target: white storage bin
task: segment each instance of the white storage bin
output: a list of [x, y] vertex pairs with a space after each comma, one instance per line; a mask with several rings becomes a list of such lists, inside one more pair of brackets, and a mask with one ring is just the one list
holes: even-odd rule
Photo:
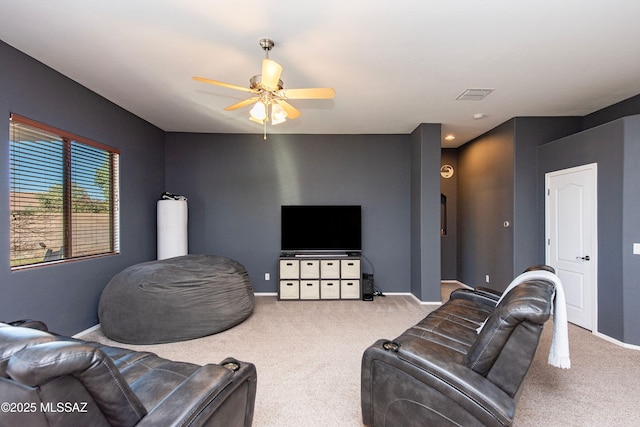
[[360, 291], [360, 280], [342, 280], [340, 285], [341, 289], [341, 299], [360, 299], [361, 294]]
[[300, 278], [320, 278], [320, 260], [300, 260]]
[[352, 259], [348, 259], [346, 260], [341, 260], [341, 278], [346, 279], [354, 278], [356, 279], [360, 279], [360, 260]]
[[322, 280], [320, 287], [320, 295], [321, 299], [340, 299], [340, 284], [338, 280]]
[[321, 278], [336, 278], [340, 277], [340, 260], [332, 259], [326, 260], [321, 260], [320, 266], [321, 272]]
[[281, 280], [279, 288], [279, 299], [300, 299], [300, 290], [299, 281], [295, 280], [290, 281], [286, 280]]
[[320, 282], [317, 280], [304, 280], [300, 282], [300, 299], [320, 299]]
[[291, 259], [284, 259], [280, 261], [280, 278], [282, 279], [299, 278], [300, 269], [299, 260]]

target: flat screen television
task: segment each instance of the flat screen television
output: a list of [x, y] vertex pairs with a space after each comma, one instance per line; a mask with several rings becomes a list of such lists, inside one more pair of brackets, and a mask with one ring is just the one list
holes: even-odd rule
[[362, 250], [361, 237], [361, 206], [353, 205], [286, 205], [281, 207], [281, 251], [286, 252], [356, 252]]

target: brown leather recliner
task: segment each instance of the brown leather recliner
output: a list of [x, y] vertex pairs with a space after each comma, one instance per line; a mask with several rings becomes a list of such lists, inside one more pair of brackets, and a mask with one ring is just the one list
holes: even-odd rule
[[[530, 280], [516, 286], [496, 305], [499, 296], [485, 290], [457, 290], [452, 293], [450, 300], [392, 341], [380, 340], [368, 348], [363, 355], [361, 377], [361, 400], [364, 424], [373, 427], [410, 426], [507, 426], [512, 424], [521, 387], [537, 349], [543, 325], [550, 318], [555, 288], [553, 283], [543, 280]], [[486, 321], [480, 332], [476, 329]]]
[[217, 364], [198, 365], [167, 360], [149, 352], [141, 352], [63, 337], [41, 330], [0, 323], [0, 400], [3, 406], [0, 415], [0, 425], [5, 426], [177, 426], [250, 426], [252, 422], [256, 389], [256, 372], [255, 365], [229, 358]]

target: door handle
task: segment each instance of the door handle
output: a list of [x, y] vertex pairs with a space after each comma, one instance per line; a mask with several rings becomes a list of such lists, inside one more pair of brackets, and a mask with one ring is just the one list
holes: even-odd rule
[[576, 257], [576, 259], [587, 261], [591, 260], [590, 259], [590, 256], [588, 255], [581, 257]]

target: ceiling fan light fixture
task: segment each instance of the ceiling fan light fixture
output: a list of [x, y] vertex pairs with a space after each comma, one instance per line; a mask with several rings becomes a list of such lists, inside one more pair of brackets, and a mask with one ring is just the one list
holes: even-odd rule
[[262, 62], [261, 73], [253, 76], [250, 80], [250, 87], [245, 87], [197, 76], [192, 78], [196, 81], [251, 93], [250, 97], [226, 107], [224, 111], [232, 111], [255, 104], [250, 110], [249, 119], [254, 122], [263, 125], [264, 140], [266, 137], [267, 125], [269, 121], [274, 125], [298, 118], [302, 113], [287, 101], [301, 99], [332, 99], [336, 93], [333, 88], [303, 88], [283, 90], [284, 85], [280, 77], [283, 70], [282, 66], [269, 58], [269, 51], [276, 45], [271, 39], [265, 38], [258, 42], [266, 54]]
[[286, 111], [280, 105], [276, 103], [277, 104], [272, 104], [271, 111], [271, 123], [272, 125], [276, 125], [282, 123], [286, 121], [288, 115]]
[[250, 111], [250, 118], [251, 118], [260, 123], [261, 123], [267, 118], [266, 109], [266, 108], [263, 102], [259, 101], [258, 101]]
[[250, 120], [257, 123], [262, 124], [270, 120], [272, 125], [277, 125], [286, 121], [288, 116], [287, 112], [277, 103], [266, 103], [262, 101], [258, 101], [250, 111]]

